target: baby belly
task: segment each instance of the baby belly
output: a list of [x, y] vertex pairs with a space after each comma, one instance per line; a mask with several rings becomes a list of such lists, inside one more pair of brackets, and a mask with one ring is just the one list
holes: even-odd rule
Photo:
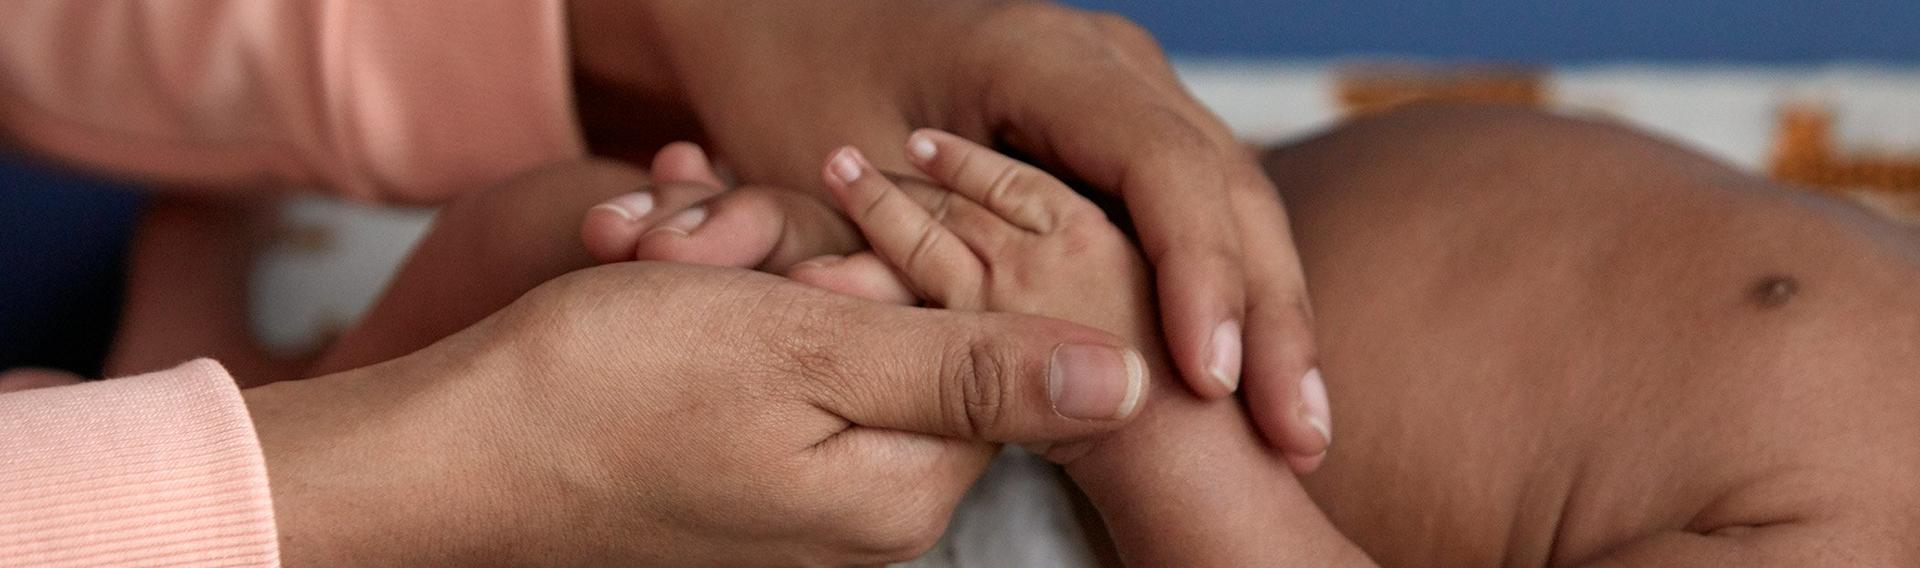
[[1377, 392], [1351, 387], [1343, 391], [1354, 404], [1335, 407], [1337, 444], [1322, 469], [1303, 479], [1307, 491], [1341, 531], [1384, 566], [1545, 565], [1552, 548], [1561, 507], [1573, 484], [1573, 462], [1555, 454], [1542, 432], [1550, 428], [1521, 408], [1497, 399], [1473, 400], [1471, 395], [1448, 396], [1434, 392]]

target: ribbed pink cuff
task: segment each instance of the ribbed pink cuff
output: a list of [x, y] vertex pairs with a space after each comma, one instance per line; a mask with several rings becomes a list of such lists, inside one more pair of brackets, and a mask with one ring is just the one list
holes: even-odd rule
[[215, 361], [197, 360], [171, 370], [134, 377], [0, 395], [0, 566], [270, 566], [279, 564], [273, 511], [264, 462], [247, 410], [231, 377]]

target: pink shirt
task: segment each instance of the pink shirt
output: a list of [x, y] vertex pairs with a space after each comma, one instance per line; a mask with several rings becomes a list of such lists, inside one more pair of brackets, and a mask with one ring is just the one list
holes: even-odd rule
[[[0, 10], [0, 130], [12, 145], [83, 167], [166, 183], [235, 191], [314, 186], [360, 200], [430, 204], [546, 164], [585, 154], [574, 116], [563, 0], [418, 1], [412, 0], [4, 0]], [[248, 415], [232, 379], [218, 364], [203, 360], [149, 375], [0, 395], [0, 566], [278, 565], [278, 553], [265, 467]]]

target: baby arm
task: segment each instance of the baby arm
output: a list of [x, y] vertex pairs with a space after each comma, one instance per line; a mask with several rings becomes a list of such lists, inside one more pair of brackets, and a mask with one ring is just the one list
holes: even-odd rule
[[1135, 339], [1152, 379], [1146, 393], [1053, 393], [1057, 411], [1072, 417], [1117, 408], [1120, 413], [1140, 411], [1139, 423], [1106, 438], [1052, 446], [1044, 454], [1063, 464], [1101, 512], [1123, 557], [1131, 564], [1196, 566], [1297, 564], [1310, 566], [1370, 564], [1363, 554], [1331, 525], [1291, 475], [1284, 457], [1265, 446], [1237, 406], [1231, 401], [1204, 402], [1186, 393], [1166, 360], [1153, 312], [1148, 274], [1139, 253], [1096, 206], [1043, 172], [948, 134], [922, 130], [909, 139], [908, 156], [933, 182], [951, 189], [934, 195], [908, 195], [928, 189], [893, 184], [850, 147], [830, 158], [824, 176], [831, 194], [908, 287], [928, 303], [951, 309], [1008, 311], [1056, 317], [1101, 328]]
[[197, 357], [216, 358], [243, 388], [297, 377], [318, 353], [271, 350], [254, 338], [248, 320], [250, 268], [275, 219], [276, 201], [164, 195], [148, 201], [131, 244], [121, 321], [103, 369], [105, 377], [128, 376], [164, 369]]
[[[598, 264], [581, 243], [583, 218], [595, 215], [588, 208], [613, 196], [646, 188], [664, 211], [702, 199], [718, 191], [701, 184], [671, 183], [649, 178], [637, 170], [613, 162], [589, 161], [556, 165], [462, 197], [444, 208], [373, 307], [333, 344], [305, 376], [313, 376], [365, 366], [417, 351], [490, 315], [541, 283], [569, 272]], [[657, 222], [659, 215], [645, 215], [633, 222]]]

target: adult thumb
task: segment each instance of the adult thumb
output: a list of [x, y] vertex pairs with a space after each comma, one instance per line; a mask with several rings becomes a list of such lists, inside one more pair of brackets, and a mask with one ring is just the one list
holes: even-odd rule
[[[859, 325], [842, 328], [854, 337], [837, 337], [827, 349], [832, 357], [813, 357], [814, 367], [804, 374], [817, 380], [813, 402], [857, 425], [992, 442], [1019, 443], [1073, 440], [1115, 429], [1139, 413], [1148, 390], [1147, 368], [1138, 352], [1110, 334], [1064, 321], [1033, 316], [940, 310], [862, 303], [867, 314]], [[823, 369], [819, 361], [834, 361]]]

